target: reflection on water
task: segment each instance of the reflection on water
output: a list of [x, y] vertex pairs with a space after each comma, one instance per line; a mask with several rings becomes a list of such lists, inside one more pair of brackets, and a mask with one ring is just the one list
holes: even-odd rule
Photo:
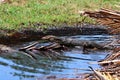
[[[26, 56], [22, 54], [18, 53], [14, 53], [11, 55], [9, 56], [17, 55], [17, 58], [14, 58], [6, 56], [3, 57], [2, 55], [0, 58], [0, 79], [3, 80], [34, 80], [38, 77], [46, 75], [59, 75], [74, 74], [81, 73], [90, 72], [88, 66], [91, 66], [96, 69], [97, 68], [101, 67], [100, 66], [96, 64], [90, 64], [88, 63], [92, 61], [86, 60], [75, 59], [65, 60], [51, 60], [44, 57], [38, 56], [37, 62], [36, 60], [33, 60]], [[73, 50], [62, 52], [65, 54], [63, 55], [74, 57], [84, 58], [91, 59], [95, 61], [101, 60], [102, 59], [106, 56], [109, 51], [93, 51], [89, 53], [91, 54], [82, 54], [83, 52], [79, 48], [77, 49], [71, 49]], [[110, 42], [112, 40], [112, 36], [103, 36], [99, 35], [83, 36], [77, 35], [79, 36], [70, 36], [73, 38], [86, 40], [90, 40], [99, 42], [103, 43]], [[16, 44], [16, 48], [22, 46], [24, 45], [17, 45]], [[73, 77], [74, 75], [70, 76], [67, 77]], [[25, 45], [27, 44], [23, 44]]]

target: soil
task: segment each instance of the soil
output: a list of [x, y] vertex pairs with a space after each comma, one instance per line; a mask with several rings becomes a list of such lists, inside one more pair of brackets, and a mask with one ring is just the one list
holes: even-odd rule
[[84, 24], [83, 24], [76, 26], [67, 26], [65, 25], [61, 27], [52, 27], [45, 29], [41, 28], [37, 29], [38, 30], [28, 28], [24, 29], [19, 30], [21, 31], [14, 31], [10, 30], [12, 31], [6, 30], [1, 30], [0, 40], [0, 44], [14, 44], [22, 42], [26, 42], [30, 41], [39, 40], [41, 39], [41, 37], [48, 35], [62, 36], [77, 35], [98, 35], [109, 34], [109, 32], [107, 28], [101, 25]]

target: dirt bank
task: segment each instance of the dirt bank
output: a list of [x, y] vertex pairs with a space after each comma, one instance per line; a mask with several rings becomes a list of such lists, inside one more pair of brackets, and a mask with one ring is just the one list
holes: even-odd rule
[[34, 29], [27, 29], [29, 28], [25, 29], [21, 29], [20, 31], [15, 31], [1, 30], [0, 40], [0, 44], [7, 44], [23, 42], [36, 40], [40, 40], [41, 38], [42, 37], [46, 35], [50, 35], [61, 36], [78, 35], [98, 35], [109, 34], [109, 32], [106, 27], [105, 27], [101, 25], [84, 24], [83, 24], [76, 26], [67, 26], [55, 27], [51, 27], [46, 29], [40, 28], [36, 30]]

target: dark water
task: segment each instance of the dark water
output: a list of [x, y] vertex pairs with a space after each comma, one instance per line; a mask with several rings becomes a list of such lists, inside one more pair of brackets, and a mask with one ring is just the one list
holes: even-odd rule
[[[17, 56], [17, 58], [7, 57], [0, 57], [0, 80], [39, 80], [37, 79], [45, 76], [48, 75], [59, 75], [59, 77], [74, 77], [76, 74], [87, 73], [91, 71], [89, 70], [88, 66], [94, 67], [92, 68], [96, 69], [100, 68], [100, 66], [96, 64], [88, 64], [91, 62], [95, 62], [100, 60], [104, 58], [109, 52], [110, 51], [92, 51], [88, 53], [90, 54], [83, 54], [82, 49], [77, 47], [71, 50], [62, 52], [64, 55], [69, 56], [80, 58], [91, 59], [89, 60], [72, 59], [68, 60], [51, 60], [44, 57], [39, 56], [37, 61], [33, 60], [26, 56], [19, 53], [15, 56]], [[82, 36], [78, 35], [76, 36], [64, 36], [66, 37], [70, 37], [76, 39], [89, 40], [93, 41], [97, 41], [99, 43], [107, 43], [112, 41], [113, 39], [113, 37], [112, 36], [104, 35], [90, 35]], [[24, 46], [29, 44], [31, 43], [24, 43], [26, 44], [18, 45], [14, 45], [16, 46], [12, 47], [16, 49], [22, 46]], [[43, 43], [41, 44], [45, 44], [47, 43]]]

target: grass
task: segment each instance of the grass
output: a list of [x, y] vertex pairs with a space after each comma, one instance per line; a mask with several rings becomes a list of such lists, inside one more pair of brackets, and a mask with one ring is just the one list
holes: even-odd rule
[[[48, 26], [46, 25], [63, 25], [61, 24], [73, 25], [77, 23], [80, 23], [84, 17], [79, 15], [78, 11], [79, 12], [81, 10], [95, 10], [103, 7], [106, 8], [119, 10], [120, 6], [120, 0], [11, 0], [11, 2], [9, 3], [7, 2], [3, 4], [0, 4], [0, 28], [3, 29], [14, 30], [18, 30], [25, 27], [28, 28], [37, 28], [41, 27], [43, 28]], [[86, 18], [84, 22], [94, 23], [94, 20], [90, 19], [91, 18]], [[38, 24], [40, 25], [35, 25], [33, 24]], [[42, 24], [44, 26], [39, 26]]]

